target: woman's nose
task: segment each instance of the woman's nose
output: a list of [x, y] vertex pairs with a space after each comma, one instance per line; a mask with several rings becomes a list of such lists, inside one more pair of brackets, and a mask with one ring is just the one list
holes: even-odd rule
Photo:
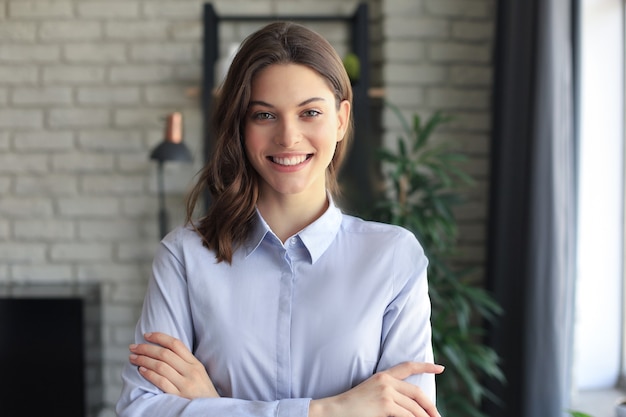
[[301, 139], [301, 135], [297, 126], [296, 122], [284, 120], [279, 124], [274, 140], [276, 144], [281, 146], [285, 148], [290, 148], [299, 143]]

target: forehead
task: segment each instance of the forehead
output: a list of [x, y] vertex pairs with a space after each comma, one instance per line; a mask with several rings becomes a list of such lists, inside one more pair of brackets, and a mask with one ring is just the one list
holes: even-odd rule
[[334, 97], [334, 94], [327, 79], [311, 68], [300, 64], [289, 63], [287, 64], [273, 64], [259, 71], [252, 80], [251, 91], [253, 100], [265, 100], [272, 97], [276, 100], [285, 100], [290, 98], [297, 102], [298, 99], [309, 98], [315, 96], [325, 97], [329, 96]]

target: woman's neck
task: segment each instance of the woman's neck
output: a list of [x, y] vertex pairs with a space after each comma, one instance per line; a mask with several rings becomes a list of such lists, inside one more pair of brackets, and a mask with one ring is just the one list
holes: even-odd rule
[[328, 196], [325, 193], [318, 198], [313, 199], [309, 196], [305, 197], [297, 195], [283, 195], [272, 198], [259, 198], [257, 206], [261, 214], [271, 229], [283, 243], [289, 238], [322, 216], [329, 206]]

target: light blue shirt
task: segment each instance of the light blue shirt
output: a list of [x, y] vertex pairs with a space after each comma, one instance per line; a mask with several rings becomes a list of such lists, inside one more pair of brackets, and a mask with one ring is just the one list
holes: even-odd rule
[[[214, 254], [203, 247], [199, 235], [190, 228], [178, 228], [165, 237], [156, 254], [151, 277], [135, 336], [136, 343], [145, 343], [142, 334], [153, 331], [164, 332], [182, 340], [205, 366], [221, 398], [188, 400], [174, 395], [165, 394], [142, 377], [134, 366], [127, 364], [123, 372], [123, 391], [116, 408], [120, 416], [257, 417], [307, 417], [310, 399], [323, 398], [345, 392], [376, 373], [405, 361], [433, 362], [426, 268], [428, 262], [420, 245], [412, 233], [400, 227], [366, 221], [343, 214], [332, 203], [324, 215], [283, 244], [273, 233], [258, 212], [256, 224], [249, 237], [234, 254], [232, 264], [216, 262]], [[434, 374], [410, 376], [409, 381], [419, 386], [435, 402]]]

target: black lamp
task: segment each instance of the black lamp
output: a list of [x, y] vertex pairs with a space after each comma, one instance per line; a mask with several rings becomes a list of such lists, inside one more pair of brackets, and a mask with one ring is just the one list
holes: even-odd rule
[[168, 161], [192, 162], [192, 157], [190, 151], [182, 141], [182, 114], [179, 112], [173, 112], [167, 116], [166, 121], [164, 140], [158, 146], [154, 148], [149, 158], [158, 162], [157, 172], [158, 178], [159, 212], [159, 225], [160, 237], [162, 238], [166, 235], [168, 228], [168, 224], [167, 213], [165, 205], [164, 173], [163, 164]]

